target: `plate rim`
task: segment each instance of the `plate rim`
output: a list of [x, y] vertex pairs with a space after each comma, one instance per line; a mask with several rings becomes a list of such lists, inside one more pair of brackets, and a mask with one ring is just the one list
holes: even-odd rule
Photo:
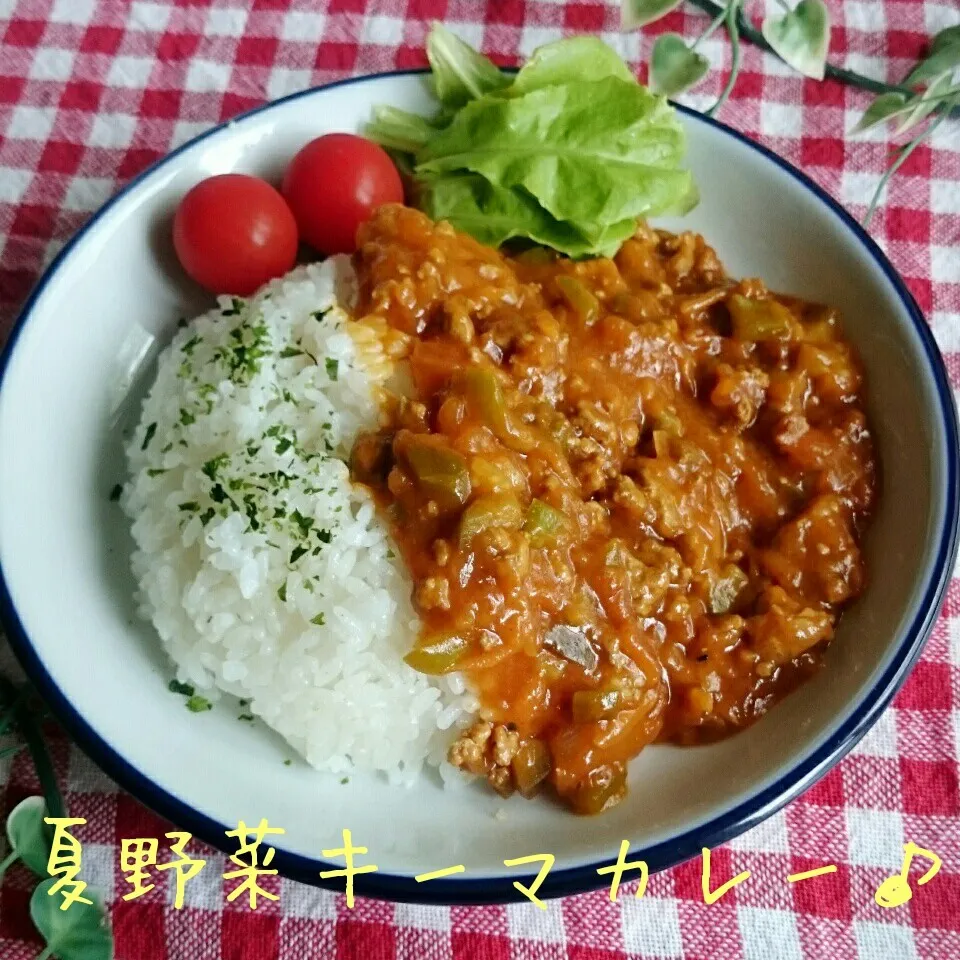
[[[858, 707], [822, 745], [799, 763], [789, 768], [772, 784], [723, 813], [650, 847], [631, 848], [631, 855], [646, 860], [651, 873], [675, 866], [735, 837], [772, 815], [823, 777], [869, 731], [899, 689], [919, 657], [937, 619], [952, 574], [960, 531], [960, 433], [955, 400], [944, 361], [916, 300], [885, 253], [849, 212], [803, 171], [758, 142], [722, 122], [679, 104], [672, 105], [686, 117], [718, 130], [775, 164], [827, 207], [853, 235], [890, 282], [917, 332], [936, 391], [946, 442], [946, 515], [934, 566], [917, 611], [886, 670]], [[160, 815], [228, 855], [238, 848], [223, 835], [229, 827], [200, 812], [138, 770], [93, 729], [59, 689], [33, 647], [14, 606], [0, 560], [0, 623], [21, 666], [74, 742], [120, 786]], [[390, 78], [428, 75], [427, 68], [411, 68], [350, 77], [309, 88], [263, 104], [213, 126], [150, 164], [90, 216], [44, 270], [18, 313], [0, 357], [0, 391], [17, 342], [45, 288], [79, 243], [117, 203], [182, 153], [233, 124], [285, 104], [337, 88]], [[440, 905], [499, 904], [526, 900], [518, 884], [531, 885], [535, 876], [506, 873], [478, 879], [434, 880], [424, 886], [411, 877], [377, 871], [354, 878], [355, 895], [400, 902]], [[615, 856], [549, 873], [538, 893], [543, 898], [566, 896], [601, 888], [607, 881], [596, 870]], [[342, 893], [340, 881], [320, 878], [319, 871], [340, 865], [277, 848], [273, 864], [284, 877]]]

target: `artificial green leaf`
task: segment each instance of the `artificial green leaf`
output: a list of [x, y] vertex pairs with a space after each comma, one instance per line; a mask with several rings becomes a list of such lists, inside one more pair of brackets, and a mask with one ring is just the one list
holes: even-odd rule
[[694, 189], [690, 172], [678, 168], [685, 151], [685, 135], [672, 107], [637, 84], [609, 77], [602, 80], [546, 87], [515, 98], [487, 98], [471, 103], [417, 155], [417, 175], [469, 170], [480, 174], [497, 186], [526, 189], [554, 218], [571, 223], [579, 230], [599, 229], [622, 220], [688, 209]]
[[588, 240], [571, 225], [556, 220], [525, 191], [494, 186], [481, 176], [461, 173], [432, 178], [425, 183], [423, 197], [425, 211], [435, 220], [444, 220], [488, 246], [496, 247], [513, 238], [523, 238], [553, 248], [574, 258], [595, 254], [612, 256], [637, 227], [633, 219], [609, 226], [595, 241]]
[[909, 102], [911, 107], [897, 129], [897, 134], [902, 134], [924, 120], [934, 111], [938, 108], [952, 89], [952, 72], [944, 72], [934, 79], [923, 93]]
[[956, 96], [946, 104], [946, 110], [937, 116], [908, 143], [899, 148], [894, 159], [881, 178], [862, 222], [864, 227], [868, 227], [877, 209], [888, 184], [892, 177], [909, 158], [921, 145], [929, 140], [955, 107], [960, 105], [960, 96]]
[[60, 960], [112, 960], [114, 953], [113, 937], [102, 904], [87, 890], [83, 895], [94, 900], [94, 904], [74, 903], [65, 910], [61, 910], [62, 897], [58, 894], [51, 896], [49, 890], [58, 880], [52, 877], [39, 884], [32, 894], [29, 905], [31, 920], [46, 942], [50, 951]]
[[680, 5], [683, 0], [621, 0], [621, 31], [630, 31], [657, 21]]
[[548, 86], [575, 82], [600, 80], [606, 77], [615, 77], [632, 83], [635, 79], [621, 57], [599, 38], [590, 36], [579, 36], [547, 44], [537, 49], [521, 69], [507, 92], [512, 96]]
[[365, 129], [365, 135], [384, 147], [408, 153], [414, 153], [425, 145], [436, 132], [436, 127], [424, 117], [390, 106], [381, 105], [374, 108], [372, 121]]
[[907, 77], [905, 83], [911, 86], [924, 83], [944, 73], [951, 73], [960, 66], [960, 25], [942, 30], [932, 41], [928, 55]]
[[681, 36], [674, 33], [666, 33], [657, 38], [652, 51], [650, 67], [650, 89], [655, 93], [670, 97], [676, 96], [695, 86], [706, 74], [709, 68], [709, 62], [704, 56], [689, 49]]
[[802, 0], [794, 10], [781, 16], [768, 16], [762, 23], [762, 34], [773, 49], [786, 63], [803, 75], [816, 79], [823, 79], [830, 39], [830, 14], [823, 0]]
[[904, 94], [896, 92], [889, 92], [881, 94], [875, 98], [851, 132], [856, 134], [881, 124], [894, 117], [903, 114], [908, 108], [908, 99]]
[[[729, 99], [737, 82], [740, 70], [741, 58], [740, 25], [739, 18], [742, 11], [743, 0], [728, 0], [723, 11], [723, 21], [730, 43], [730, 67], [726, 82], [717, 99], [711, 106], [704, 111], [706, 116], [714, 117]], [[718, 18], [714, 23], [720, 23]]]
[[6, 831], [12, 850], [16, 852], [23, 863], [35, 874], [40, 877], [48, 877], [47, 867], [52, 846], [53, 832], [50, 826], [43, 821], [49, 815], [43, 797], [33, 796], [25, 799], [12, 810], [7, 818]]
[[935, 53], [947, 48], [960, 45], [960, 24], [945, 28], [936, 35], [931, 42], [930, 52]]
[[446, 107], [456, 109], [481, 96], [509, 85], [511, 78], [502, 73], [492, 62], [439, 23], [433, 23], [427, 39], [427, 56], [432, 69], [432, 79], [437, 99]]

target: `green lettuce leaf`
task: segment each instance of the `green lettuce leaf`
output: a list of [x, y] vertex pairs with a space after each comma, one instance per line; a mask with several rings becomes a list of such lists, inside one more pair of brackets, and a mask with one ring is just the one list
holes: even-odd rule
[[650, 88], [655, 92], [668, 97], [675, 97], [698, 84], [708, 71], [709, 63], [706, 57], [690, 48], [680, 35], [673, 33], [664, 33], [657, 37], [652, 50], [650, 66]]
[[518, 73], [509, 90], [510, 95], [524, 93], [547, 86], [597, 80], [609, 77], [615, 77], [628, 82], [634, 82], [634, 77], [622, 59], [606, 44], [598, 38], [589, 36], [580, 36], [554, 42], [538, 48]]
[[555, 218], [570, 222], [582, 232], [596, 234], [601, 228], [626, 218], [689, 210], [695, 191], [690, 173], [678, 168], [686, 147], [683, 131], [672, 107], [637, 84], [610, 77], [601, 80], [545, 87], [515, 98], [484, 98], [468, 105], [417, 154], [417, 174], [431, 174], [464, 170], [480, 174], [492, 184], [509, 188], [523, 187]]
[[577, 259], [589, 256], [600, 256], [612, 258], [616, 254], [623, 242], [633, 236], [637, 229], [637, 218], [630, 217], [608, 225], [585, 236], [585, 243], [582, 249], [576, 248], [572, 254], [568, 252], [568, 256]]
[[374, 108], [372, 122], [367, 125], [365, 132], [368, 137], [384, 147], [408, 153], [415, 153], [426, 145], [437, 132], [437, 127], [430, 121], [419, 115], [390, 106], [381, 105]]
[[435, 219], [444, 219], [492, 247], [516, 237], [542, 244], [572, 257], [611, 256], [635, 230], [637, 218], [667, 213], [685, 214], [699, 199], [691, 174], [681, 167], [686, 147], [683, 129], [671, 105], [639, 84], [619, 56], [596, 37], [575, 37], [540, 47], [513, 79], [442, 26], [434, 25], [426, 43], [439, 110], [429, 119], [389, 107], [378, 108], [366, 134], [390, 150], [404, 169], [413, 173], [415, 203]]
[[448, 109], [456, 109], [475, 99], [509, 85], [512, 79], [503, 73], [487, 58], [475, 50], [439, 23], [434, 23], [428, 36], [426, 50], [431, 69], [434, 92], [439, 102]]
[[457, 229], [467, 233], [488, 246], [497, 247], [511, 239], [522, 238], [553, 248], [575, 258], [591, 255], [613, 256], [622, 244], [636, 230], [636, 220], [627, 219], [607, 227], [596, 237], [587, 238], [571, 225], [555, 219], [531, 196], [522, 190], [512, 190], [495, 186], [480, 176], [467, 173], [440, 176], [423, 182], [421, 205], [425, 212], [435, 220], [447, 220]]
[[945, 72], [952, 73], [960, 64], [960, 25], [947, 28], [938, 33], [931, 43], [927, 57], [915, 68], [906, 79], [905, 83], [910, 86], [927, 82]]

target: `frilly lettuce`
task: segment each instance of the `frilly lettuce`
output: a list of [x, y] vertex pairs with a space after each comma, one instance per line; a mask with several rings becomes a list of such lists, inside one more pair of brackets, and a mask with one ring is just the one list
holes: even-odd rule
[[685, 151], [685, 135], [675, 112], [665, 100], [639, 85], [617, 54], [597, 38], [579, 37], [542, 46], [513, 78], [504, 74], [487, 59], [439, 25], [433, 25], [427, 44], [434, 92], [441, 106], [438, 115], [429, 119], [389, 107], [376, 108], [368, 136], [397, 153], [418, 182], [419, 204], [433, 219], [443, 219], [492, 247], [514, 237], [549, 246], [572, 257], [611, 256], [634, 231], [637, 218], [688, 211], [698, 200], [691, 173], [681, 167]]
[[588, 237], [570, 224], [552, 217], [532, 196], [522, 189], [514, 190], [496, 186], [477, 174], [459, 173], [428, 179], [423, 185], [421, 206], [436, 220], [446, 220], [488, 246], [496, 247], [511, 239], [521, 239], [559, 250], [574, 258], [596, 255], [613, 257], [619, 246], [636, 231], [636, 219], [630, 218], [610, 225], [597, 234]]
[[504, 75], [492, 62], [449, 31], [436, 24], [427, 37], [427, 55], [432, 71], [432, 79], [435, 96], [444, 107], [455, 110], [484, 95], [510, 85], [510, 78]]

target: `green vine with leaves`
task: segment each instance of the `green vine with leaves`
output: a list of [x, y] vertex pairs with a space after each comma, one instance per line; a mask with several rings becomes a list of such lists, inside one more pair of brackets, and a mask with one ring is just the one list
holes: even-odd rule
[[5, 829], [10, 850], [0, 862], [0, 882], [10, 867], [19, 862], [39, 880], [30, 898], [29, 910], [32, 921], [46, 944], [36, 960], [113, 960], [113, 938], [102, 902], [94, 896], [90, 904], [79, 902], [62, 911], [60, 898], [50, 893], [57, 879], [48, 873], [52, 844], [52, 832], [44, 818], [66, 816], [67, 812], [40, 726], [46, 711], [30, 687], [25, 685], [18, 687], [0, 676], [0, 740], [14, 741], [0, 749], [0, 758], [10, 756], [26, 748], [32, 759], [43, 794], [25, 798], [8, 815]]
[[[926, 56], [919, 61], [900, 84], [888, 84], [828, 62], [830, 39], [830, 13], [823, 0], [802, 0], [793, 8], [784, 0], [777, 0], [781, 13], [767, 15], [758, 29], [744, 10], [744, 1], [689, 0], [690, 4], [713, 18], [700, 36], [691, 45], [676, 33], [664, 33], [654, 41], [649, 70], [651, 89], [673, 98], [695, 87], [707, 74], [710, 62], [697, 50], [702, 42], [723, 26], [731, 43], [731, 66], [724, 88], [717, 101], [705, 111], [709, 117], [717, 113], [734, 90], [740, 67], [740, 48], [742, 39], [776, 56], [801, 75], [818, 80], [830, 79], [877, 95], [851, 133], [858, 133], [884, 123], [895, 124], [895, 136], [915, 131], [907, 142], [897, 147], [869, 205], [863, 223], [868, 226], [892, 177], [920, 145], [929, 140], [946, 120], [960, 117], [960, 83], [956, 82], [960, 64], [960, 24], [944, 29], [932, 39]], [[622, 26], [626, 31], [651, 24], [680, 6], [684, 0], [622, 0]]]

